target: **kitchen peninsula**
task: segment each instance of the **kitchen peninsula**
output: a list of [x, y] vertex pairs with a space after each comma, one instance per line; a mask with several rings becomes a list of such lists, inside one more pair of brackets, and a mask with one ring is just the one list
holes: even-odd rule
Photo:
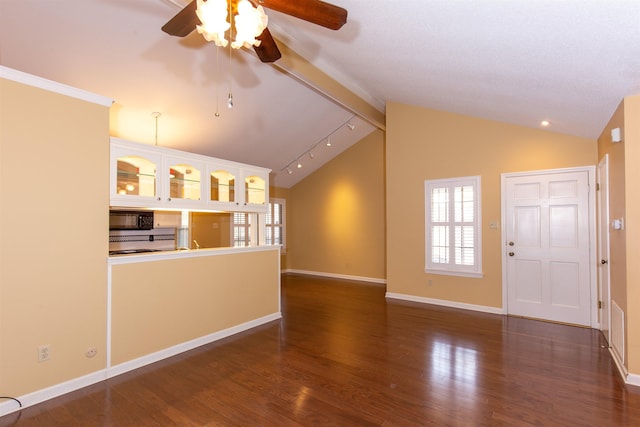
[[110, 349], [109, 373], [115, 375], [262, 324], [280, 318], [280, 293], [279, 246], [257, 246], [256, 247], [204, 249], [184, 251], [172, 251], [148, 254], [109, 257], [109, 328], [107, 336]]
[[[265, 216], [268, 210], [269, 170], [258, 167], [166, 148], [111, 138], [110, 149], [110, 217], [118, 216], [117, 228], [110, 225], [109, 249], [122, 249], [129, 237], [134, 241], [127, 248], [135, 253], [108, 257], [108, 326], [107, 337], [108, 355], [107, 368], [110, 375], [115, 375], [273, 320], [280, 318], [280, 259], [279, 246], [265, 245]], [[193, 212], [230, 218], [237, 212], [253, 217], [243, 247], [234, 247], [232, 237], [227, 238], [227, 247], [199, 247], [190, 223]], [[168, 244], [165, 240], [159, 251], [159, 236], [172, 236], [178, 236]], [[232, 234], [232, 221], [225, 227], [215, 222], [216, 228], [225, 228], [228, 235]]]

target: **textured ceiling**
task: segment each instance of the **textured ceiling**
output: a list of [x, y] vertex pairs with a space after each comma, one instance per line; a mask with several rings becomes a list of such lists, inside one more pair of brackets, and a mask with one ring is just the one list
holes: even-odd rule
[[[640, 0], [381, 0], [334, 0], [349, 11], [348, 23], [339, 31], [329, 30], [268, 10], [272, 34], [381, 111], [388, 101], [438, 109], [536, 128], [543, 118], [551, 122], [548, 130], [595, 139], [623, 97], [640, 93]], [[113, 98], [111, 133], [122, 138], [175, 148], [271, 168], [275, 185], [289, 187], [376, 128], [370, 123], [277, 67], [260, 63], [251, 51], [219, 51], [195, 32], [183, 39], [167, 36], [159, 28], [176, 13], [184, 0], [0, 0], [0, 64]], [[304, 167], [287, 174], [285, 168], [300, 157]], [[234, 109], [226, 109], [228, 91], [233, 92]], [[152, 111], [161, 112], [157, 134]], [[326, 149], [323, 140], [331, 133], [333, 146]], [[357, 126], [351, 131], [343, 125], [350, 121]], [[311, 160], [307, 153], [313, 146], [315, 157]]]

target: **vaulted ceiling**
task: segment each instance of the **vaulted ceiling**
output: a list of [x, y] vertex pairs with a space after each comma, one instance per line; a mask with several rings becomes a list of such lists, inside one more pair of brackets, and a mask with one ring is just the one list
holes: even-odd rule
[[[115, 99], [111, 112], [111, 132], [114, 136], [272, 168], [274, 185], [289, 187], [377, 128], [383, 129], [385, 102], [398, 102], [532, 127], [549, 119], [548, 130], [595, 139], [623, 97], [640, 93], [640, 0], [336, 0], [332, 3], [349, 10], [347, 25], [335, 32], [267, 9], [269, 28], [282, 47], [284, 58], [272, 65], [261, 63], [251, 50], [222, 51], [195, 32], [184, 38], [170, 37], [159, 29], [189, 1], [185, 0], [0, 0], [0, 64]], [[227, 109], [228, 92], [233, 93], [234, 109]], [[303, 167], [285, 170], [299, 160]], [[313, 78], [315, 72], [328, 78], [324, 81]], [[324, 143], [329, 135], [333, 143], [330, 149]], [[162, 113], [156, 120], [151, 113]]]

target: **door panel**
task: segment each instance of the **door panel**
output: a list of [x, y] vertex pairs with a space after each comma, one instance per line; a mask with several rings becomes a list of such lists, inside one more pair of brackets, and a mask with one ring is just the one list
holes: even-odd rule
[[590, 249], [588, 179], [588, 171], [574, 171], [514, 176], [505, 179], [505, 221], [507, 242], [506, 249], [507, 312], [511, 314], [582, 325], [590, 325], [591, 313], [591, 294], [589, 254]]

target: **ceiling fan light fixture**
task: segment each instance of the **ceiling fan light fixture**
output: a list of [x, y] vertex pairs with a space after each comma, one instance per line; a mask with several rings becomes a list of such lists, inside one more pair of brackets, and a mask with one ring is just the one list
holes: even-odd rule
[[227, 19], [228, 14], [227, 7], [227, 0], [197, 0], [197, 6], [196, 13], [198, 18], [202, 24], [196, 26], [197, 31], [208, 41], [213, 41], [217, 46], [226, 47], [229, 41], [225, 38], [225, 33], [231, 26]]
[[[214, 42], [217, 46], [226, 47], [229, 43], [226, 37], [226, 33], [231, 27], [231, 20], [229, 16], [233, 8], [229, 3], [235, 0], [197, 0], [196, 14], [202, 25], [196, 25], [197, 31], [208, 41]], [[254, 7], [249, 0], [239, 0], [236, 7], [237, 13], [232, 17], [235, 31], [235, 40], [231, 42], [231, 47], [238, 50], [242, 47], [259, 46], [261, 42], [257, 39], [267, 26], [268, 18], [261, 6]]]
[[231, 43], [232, 48], [238, 49], [244, 46], [248, 48], [252, 46], [260, 46], [260, 41], [256, 39], [264, 30], [267, 26], [268, 18], [262, 6], [257, 6], [255, 9], [252, 4], [247, 0], [240, 0], [237, 5], [238, 14], [234, 16], [234, 21], [236, 33], [235, 41]]

